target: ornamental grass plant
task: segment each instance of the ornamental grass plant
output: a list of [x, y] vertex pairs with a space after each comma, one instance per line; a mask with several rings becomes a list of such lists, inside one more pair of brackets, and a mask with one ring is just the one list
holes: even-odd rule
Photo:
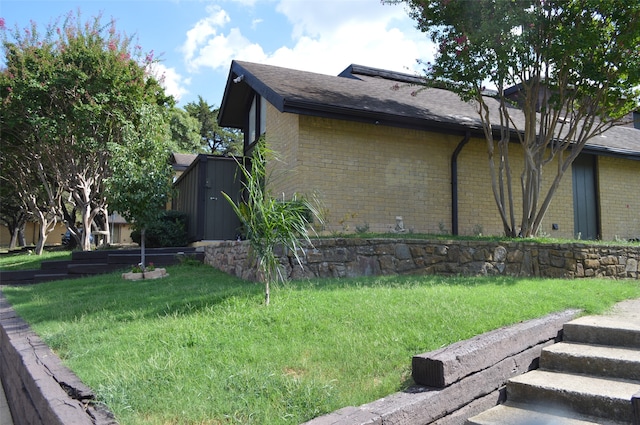
[[493, 329], [570, 308], [579, 308], [588, 313], [601, 313], [618, 301], [640, 297], [640, 286], [637, 281], [589, 279], [449, 278], [434, 276], [392, 276], [346, 279], [319, 279], [295, 281], [276, 286], [270, 307], [265, 307], [262, 285], [235, 278], [201, 264], [168, 267], [169, 276], [160, 280], [124, 281], [114, 274], [21, 287], [3, 287], [4, 294], [16, 310], [79, 377], [108, 405], [121, 425], [164, 424], [297, 424], [343, 407], [360, 405], [409, 387], [411, 356], [433, 350]]

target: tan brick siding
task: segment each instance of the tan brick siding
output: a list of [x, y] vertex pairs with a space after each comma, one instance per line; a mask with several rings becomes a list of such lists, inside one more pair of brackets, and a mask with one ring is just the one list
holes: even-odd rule
[[[273, 128], [268, 125], [272, 122], [268, 114], [267, 138], [275, 150], [297, 149], [298, 154], [296, 164], [292, 166], [291, 161], [296, 161], [285, 154], [279, 155], [290, 161], [286, 166], [293, 170], [288, 183], [274, 185], [274, 193], [286, 192], [289, 197], [294, 187], [299, 192], [317, 195], [322, 202], [328, 232], [352, 232], [358, 227], [369, 225], [370, 231], [385, 232], [395, 228], [397, 215], [403, 217], [405, 228], [418, 232], [438, 232], [438, 223], [448, 223], [450, 219], [449, 152], [454, 149], [459, 138], [437, 134], [366, 124], [304, 116], [299, 116], [299, 144], [284, 140], [282, 127]], [[282, 124], [285, 120], [279, 119], [276, 124]]]
[[[451, 233], [451, 187], [450, 164], [452, 154], [462, 137], [436, 133], [324, 118], [280, 113], [269, 104], [267, 119], [267, 139], [271, 147], [279, 153], [279, 178], [270, 185], [273, 193], [290, 198], [294, 193], [317, 196], [321, 200], [325, 215], [326, 232], [352, 232], [368, 224], [370, 232], [385, 232], [394, 229], [397, 215], [402, 217], [406, 229], [419, 233]], [[481, 232], [485, 235], [504, 235], [491, 187], [485, 140], [473, 139], [461, 151], [458, 161], [459, 234], [472, 235]], [[600, 158], [600, 188], [620, 187], [621, 182], [628, 182], [625, 190], [603, 190], [601, 206], [606, 209], [602, 215], [603, 238], [610, 239], [639, 231], [640, 210], [638, 191], [640, 175], [637, 171], [638, 162]], [[572, 176], [570, 168], [564, 175], [540, 229], [542, 235], [563, 238], [574, 238]], [[520, 176], [523, 160], [520, 146], [512, 143], [510, 150], [512, 161], [516, 228], [522, 220]], [[542, 196], [546, 194], [556, 171], [556, 163], [545, 166]], [[551, 229], [553, 224], [558, 224], [558, 230]]]
[[[459, 202], [459, 233], [463, 235], [475, 235], [481, 230], [484, 235], [504, 235], [502, 222], [496, 204], [491, 184], [486, 141], [482, 139], [472, 139], [471, 143], [464, 147], [459, 156], [458, 163], [459, 188], [458, 192]], [[571, 168], [565, 173], [553, 198], [549, 209], [545, 216], [539, 231], [540, 235], [562, 238], [573, 238], [573, 210], [572, 179]], [[512, 185], [516, 228], [520, 230], [520, 224], [522, 220], [522, 193], [520, 181], [520, 176], [524, 161], [521, 146], [512, 143], [509, 147], [510, 162], [512, 169]], [[555, 162], [546, 166], [543, 172], [544, 183], [542, 189], [541, 197], [545, 197], [552, 180], [555, 176], [556, 168]], [[551, 229], [553, 224], [558, 224], [558, 230]]]
[[598, 175], [598, 184], [600, 195], [600, 210], [602, 237], [605, 240], [640, 238], [640, 161], [636, 161], [606, 157], [598, 157], [597, 169]]

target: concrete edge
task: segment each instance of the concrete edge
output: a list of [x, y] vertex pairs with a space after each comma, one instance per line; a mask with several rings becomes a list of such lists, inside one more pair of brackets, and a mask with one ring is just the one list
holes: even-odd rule
[[575, 318], [579, 312], [578, 310], [569, 310], [562, 312], [550, 314], [544, 317], [530, 320], [491, 331], [464, 341], [458, 342], [438, 350], [414, 356], [412, 360], [412, 376], [415, 382], [420, 385], [442, 388], [452, 384], [467, 376], [489, 367], [508, 357], [521, 352], [540, 343], [555, 339], [559, 340], [563, 324]]
[[17, 315], [0, 290], [0, 376], [15, 425], [117, 425], [113, 415], [104, 405], [95, 401], [95, 394], [70, 370], [30, 328], [28, 324]]
[[[350, 406], [306, 422], [303, 425], [423, 425], [427, 424], [440, 425], [462, 424], [467, 419], [504, 401], [504, 387], [508, 379], [538, 368], [538, 362], [542, 348], [560, 340], [563, 325], [580, 314], [580, 310], [568, 310], [563, 312], [551, 314], [543, 318], [519, 323], [512, 326], [489, 332], [452, 345], [450, 350], [445, 349], [433, 351], [435, 358], [445, 353], [447, 361], [454, 362], [455, 356], [448, 355], [456, 352], [463, 353], [462, 357], [464, 376], [459, 378], [460, 373], [453, 366], [444, 368], [443, 380], [452, 383], [442, 388], [416, 385], [403, 391], [358, 407]], [[507, 340], [497, 348], [493, 344], [503, 334], [513, 342], [514, 329], [526, 330], [529, 343], [520, 343], [519, 350], [508, 348]], [[483, 359], [475, 363], [466, 361], [471, 357]], [[429, 358], [430, 353], [423, 353], [422, 358]]]

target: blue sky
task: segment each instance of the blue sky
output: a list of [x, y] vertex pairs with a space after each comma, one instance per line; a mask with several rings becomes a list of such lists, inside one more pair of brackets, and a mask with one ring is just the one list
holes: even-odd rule
[[161, 60], [157, 72], [164, 76], [165, 89], [179, 100], [178, 106], [183, 106], [201, 96], [210, 104], [219, 106], [232, 59], [237, 59], [335, 75], [353, 63], [409, 73], [421, 72], [415, 59], [432, 60], [434, 50], [426, 35], [416, 30], [403, 5], [382, 5], [379, 0], [77, 0], [73, 1], [51, 0], [0, 0], [0, 14], [8, 28], [25, 28], [32, 19], [43, 29], [57, 18], [79, 10], [85, 20], [102, 13], [103, 23], [115, 18], [117, 30], [134, 37], [145, 52], [153, 51]]

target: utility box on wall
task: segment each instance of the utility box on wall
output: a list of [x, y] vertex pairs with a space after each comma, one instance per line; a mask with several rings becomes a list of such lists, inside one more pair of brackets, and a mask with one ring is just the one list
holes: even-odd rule
[[232, 240], [237, 238], [241, 224], [228, 201], [223, 197], [222, 192], [227, 194], [236, 201], [239, 199], [243, 187], [241, 181], [242, 175], [234, 158], [203, 154], [199, 154], [173, 185], [176, 191], [172, 204], [173, 209], [186, 213], [188, 217], [187, 229], [189, 243], [204, 240]]

